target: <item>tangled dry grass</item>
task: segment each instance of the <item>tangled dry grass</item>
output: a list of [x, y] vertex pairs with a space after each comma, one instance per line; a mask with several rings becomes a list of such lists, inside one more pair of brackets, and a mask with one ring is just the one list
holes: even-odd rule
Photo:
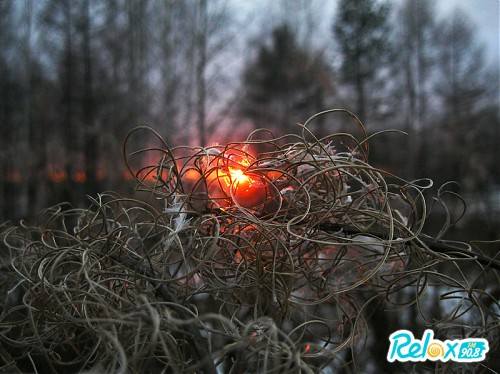
[[[458, 243], [443, 240], [447, 228], [453, 223], [451, 217], [436, 236], [425, 235], [423, 231], [430, 204], [424, 198], [433, 183], [428, 180], [406, 181], [374, 167], [368, 163], [369, 139], [356, 117], [347, 111], [334, 110], [320, 113], [301, 126], [301, 134], [275, 138], [265, 131], [254, 131], [245, 141], [222, 146], [170, 148], [156, 132], [161, 145], [130, 150], [131, 140], [153, 130], [137, 127], [124, 144], [124, 156], [141, 189], [149, 192], [150, 200], [126, 198], [113, 193], [100, 193], [85, 210], [61, 204], [44, 211], [36, 222], [1, 226], [2, 251], [6, 254], [1, 273], [1, 295], [5, 299], [0, 316], [0, 358], [3, 372], [75, 372], [84, 370], [124, 373], [163, 372], [167, 373], [330, 372], [344, 368], [355, 371], [365, 368], [364, 348], [370, 339], [370, 315], [375, 306], [402, 312], [412, 309], [423, 327], [433, 328], [439, 338], [488, 337], [491, 351], [497, 349], [499, 320], [498, 287], [500, 262], [481, 251], [489, 243]], [[308, 128], [319, 116], [341, 114], [361, 127], [361, 137], [339, 132], [318, 140]], [[449, 371], [465, 370], [457, 363], [420, 364], [421, 369]], [[433, 201], [444, 206], [444, 196], [451, 193], [443, 186]], [[444, 311], [438, 320], [429, 311], [429, 303]], [[134, 160], [153, 160], [150, 165], [134, 168]], [[473, 365], [479, 371], [493, 364], [486, 362]]]

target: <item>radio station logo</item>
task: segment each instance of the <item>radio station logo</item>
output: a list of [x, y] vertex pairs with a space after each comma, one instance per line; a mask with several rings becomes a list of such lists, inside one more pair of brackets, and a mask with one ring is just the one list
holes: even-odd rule
[[390, 344], [387, 356], [387, 361], [392, 362], [396, 361], [405, 362], [409, 361], [416, 362], [422, 362], [426, 360], [448, 362], [446, 361], [465, 362], [478, 362], [484, 360], [489, 349], [489, 345], [487, 340], [483, 338], [468, 338], [442, 341], [434, 338], [434, 334], [433, 330], [427, 329], [420, 340], [415, 338], [412, 332], [407, 330], [399, 330], [392, 333], [389, 337]]

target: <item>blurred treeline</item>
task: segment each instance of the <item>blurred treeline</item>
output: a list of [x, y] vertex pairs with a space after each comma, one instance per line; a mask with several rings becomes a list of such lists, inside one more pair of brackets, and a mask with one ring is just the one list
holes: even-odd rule
[[[432, 0], [375, 1], [371, 0], [245, 2], [232, 0], [42, 0], [0, 0], [0, 220], [30, 216], [49, 204], [67, 200], [77, 205], [85, 204], [85, 195], [108, 189], [127, 191], [133, 187], [121, 158], [121, 144], [127, 132], [136, 125], [149, 124], [165, 136], [170, 144], [207, 144], [241, 139], [251, 128], [268, 127], [279, 133], [297, 130], [296, 123], [321, 110], [336, 107], [349, 108], [364, 121], [369, 133], [392, 128], [403, 130], [410, 135], [386, 134], [374, 139], [371, 159], [380, 167], [410, 179], [431, 176], [438, 184], [448, 180], [457, 180], [470, 203], [473, 233], [485, 237], [494, 237], [500, 220], [500, 172], [499, 66], [486, 58], [484, 47], [478, 42], [475, 27], [463, 12], [438, 13]], [[314, 130], [321, 135], [334, 131], [357, 131], [345, 118], [335, 117], [316, 122]]]

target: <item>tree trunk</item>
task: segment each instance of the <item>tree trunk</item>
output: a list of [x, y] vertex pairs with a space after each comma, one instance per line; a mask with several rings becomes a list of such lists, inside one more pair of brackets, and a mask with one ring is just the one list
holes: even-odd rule
[[363, 73], [361, 66], [361, 56], [362, 52], [359, 45], [360, 43], [359, 39], [356, 40], [357, 46], [357, 50], [354, 61], [355, 71], [354, 70], [355, 78], [354, 76], [355, 82], [356, 98], [357, 108], [357, 112], [356, 114], [360, 120], [364, 123], [366, 118], [365, 105], [365, 85]]
[[28, 171], [29, 179], [27, 185], [27, 196], [28, 210], [35, 211], [38, 209], [37, 205], [38, 187], [40, 184], [40, 173], [38, 160], [40, 159], [42, 146], [38, 134], [39, 134], [33, 120], [33, 66], [31, 52], [32, 11], [32, 0], [26, 1], [25, 17], [26, 23], [25, 48], [24, 54], [25, 62], [25, 84], [26, 88], [25, 99], [25, 112], [28, 135], [28, 149], [35, 157], [28, 158]]
[[64, 131], [63, 139], [65, 144], [66, 156], [64, 168], [65, 167], [67, 182], [63, 192], [63, 199], [70, 202], [73, 200], [73, 196], [74, 186], [72, 182], [73, 173], [74, 173], [75, 154], [77, 143], [75, 137], [75, 131], [73, 123], [73, 54], [72, 25], [71, 2], [67, 0], [64, 4], [65, 30], [65, 43], [64, 78], [62, 98], [62, 105], [65, 109], [64, 121], [63, 125]]
[[206, 146], [206, 81], [205, 74], [207, 59], [206, 55], [207, 53], [207, 0], [199, 0], [198, 9], [198, 32], [197, 36], [198, 56], [198, 61], [196, 71], [197, 93], [197, 124], [199, 135], [199, 142], [201, 146]]
[[[0, 123], [2, 126], [2, 136], [0, 136], [0, 147], [1, 156], [0, 160], [2, 161], [0, 171], [1, 175], [0, 182], [2, 196], [1, 205], [2, 221], [10, 217], [12, 206], [12, 200], [10, 184], [7, 177], [10, 169], [11, 159], [9, 152], [12, 138], [12, 133], [10, 119], [8, 93], [9, 91], [6, 79], [0, 79]], [[0, 74], [3, 78], [8, 76], [7, 67], [0, 60]]]
[[407, 130], [409, 135], [408, 140], [409, 162], [407, 166], [407, 177], [411, 179], [415, 178], [417, 161], [416, 163], [417, 146], [416, 115], [416, 100], [417, 96], [416, 91], [416, 82], [412, 65], [413, 56], [412, 43], [412, 36], [410, 35], [407, 41], [408, 45], [405, 58], [406, 89], [408, 102], [407, 123]]
[[91, 51], [90, 40], [90, 0], [85, 0], [83, 14], [83, 37], [84, 75], [83, 73], [84, 85], [83, 114], [85, 134], [84, 147], [86, 181], [85, 186], [86, 193], [93, 195], [98, 192], [97, 178], [98, 147], [96, 126], [94, 116], [93, 84]]
[[360, 73], [356, 74], [356, 84], [357, 106], [357, 115], [361, 121], [365, 124], [366, 111], [365, 110], [365, 90], [364, 81]]

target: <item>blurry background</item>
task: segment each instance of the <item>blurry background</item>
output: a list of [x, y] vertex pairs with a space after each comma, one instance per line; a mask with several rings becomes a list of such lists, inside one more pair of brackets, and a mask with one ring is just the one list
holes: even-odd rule
[[[448, 232], [448, 237], [464, 239], [492, 239], [500, 237], [500, 223], [499, 2], [495, 0], [337, 0], [240, 1], [236, 0], [0, 0], [0, 221], [33, 217], [41, 208], [66, 200], [78, 206], [86, 205], [86, 195], [109, 189], [132, 194], [134, 185], [123, 164], [121, 146], [127, 132], [138, 124], [147, 124], [158, 130], [171, 145], [220, 143], [244, 138], [252, 128], [270, 127], [278, 134], [297, 130], [296, 123], [325, 108], [347, 108], [361, 116], [369, 133], [392, 128], [406, 131], [410, 136], [392, 133], [373, 139], [371, 161], [381, 168], [410, 179], [432, 177], [438, 185], [451, 179], [459, 182], [457, 189], [468, 201], [468, 211], [461, 223]], [[394, 370], [386, 361], [388, 333], [406, 326], [418, 335], [423, 329], [415, 309], [403, 312], [372, 309], [373, 336], [363, 357], [366, 372], [390, 372]], [[340, 130], [355, 131], [347, 118], [332, 116], [316, 123], [315, 131], [321, 135]], [[438, 302], [429, 302], [424, 308], [437, 320], [447, 312]], [[427, 230], [436, 232], [443, 221], [443, 211], [437, 210]], [[498, 296], [498, 287], [489, 291]]]
[[[145, 123], [157, 129], [172, 144], [210, 144], [242, 139], [252, 128], [270, 127], [278, 134], [296, 130], [295, 124], [320, 110], [336, 107], [348, 108], [359, 115], [370, 133], [391, 128], [403, 130], [410, 135], [384, 134], [372, 143], [372, 161], [384, 169], [411, 179], [429, 176], [437, 183], [456, 179], [469, 205], [465, 220], [449, 235], [456, 237], [491, 239], [499, 236], [500, 219], [499, 8], [498, 0], [396, 0], [387, 2], [370, 0], [300, 0], [290, 1], [194, 0], [182, 1], [164, 0], [0, 0], [0, 221], [32, 216], [45, 206], [65, 200], [78, 205], [87, 204], [85, 195], [111, 189], [126, 192], [133, 191], [133, 182], [125, 170], [121, 154], [122, 141], [130, 128]], [[319, 134], [355, 128], [343, 117], [331, 117], [317, 123], [315, 130]]]

